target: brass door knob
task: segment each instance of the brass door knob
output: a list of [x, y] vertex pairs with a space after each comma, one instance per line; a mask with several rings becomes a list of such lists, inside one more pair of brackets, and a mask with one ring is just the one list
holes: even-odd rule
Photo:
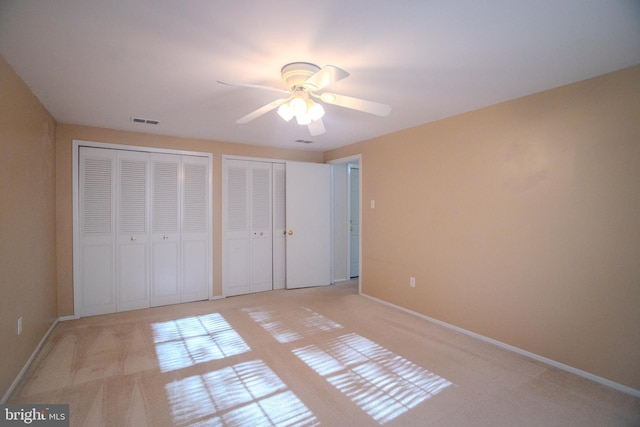
[[131, 236], [130, 239], [131, 241], [135, 241], [136, 239], [136, 237], [135, 236]]
[[289, 235], [293, 235], [293, 231], [291, 230], [289, 230], [287, 234]]

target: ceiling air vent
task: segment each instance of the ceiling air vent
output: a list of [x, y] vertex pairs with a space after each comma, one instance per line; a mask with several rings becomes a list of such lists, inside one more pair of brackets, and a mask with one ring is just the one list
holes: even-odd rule
[[314, 142], [310, 140], [308, 140], [299, 139], [295, 141], [297, 143], [310, 144]]
[[148, 119], [135, 117], [131, 117], [131, 121], [135, 123], [140, 123], [144, 124], [155, 125], [159, 124], [159, 121], [157, 120]]

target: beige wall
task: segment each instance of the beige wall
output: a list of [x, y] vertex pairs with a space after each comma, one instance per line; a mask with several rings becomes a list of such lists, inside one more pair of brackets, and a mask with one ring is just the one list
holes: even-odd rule
[[[362, 287], [366, 294], [640, 390], [640, 67], [635, 67], [325, 153], [326, 161], [362, 152], [363, 206]], [[408, 287], [410, 276], [416, 276], [416, 288]], [[369, 200], [376, 199], [376, 209], [369, 209]]]
[[58, 311], [60, 316], [74, 315], [72, 256], [73, 221], [72, 216], [72, 143], [73, 139], [108, 143], [204, 152], [213, 154], [213, 281], [214, 295], [221, 295], [222, 291], [222, 174], [222, 155], [229, 155], [316, 162], [322, 162], [322, 153], [296, 150], [289, 150], [203, 140], [187, 139], [74, 125], [57, 124], [56, 148], [57, 230]]
[[[55, 235], [55, 122], [38, 100], [4, 60], [0, 57], [0, 292], [0, 398], [5, 394], [21, 369], [57, 316], [56, 294]], [[21, 315], [23, 319], [23, 334], [17, 336], [17, 320]]]

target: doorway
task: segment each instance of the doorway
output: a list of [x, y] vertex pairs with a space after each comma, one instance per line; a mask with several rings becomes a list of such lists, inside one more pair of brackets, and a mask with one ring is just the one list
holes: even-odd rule
[[331, 161], [332, 171], [332, 235], [333, 239], [332, 250], [332, 282], [337, 283], [350, 280], [358, 280], [360, 291], [361, 263], [361, 216], [361, 183], [362, 167], [361, 154]]

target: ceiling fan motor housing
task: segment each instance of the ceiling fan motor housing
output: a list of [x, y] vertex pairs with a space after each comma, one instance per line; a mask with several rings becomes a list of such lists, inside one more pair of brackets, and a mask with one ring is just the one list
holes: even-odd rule
[[294, 90], [297, 88], [301, 88], [306, 80], [320, 70], [320, 67], [314, 64], [305, 62], [295, 62], [283, 66], [281, 70], [281, 77], [289, 89]]

